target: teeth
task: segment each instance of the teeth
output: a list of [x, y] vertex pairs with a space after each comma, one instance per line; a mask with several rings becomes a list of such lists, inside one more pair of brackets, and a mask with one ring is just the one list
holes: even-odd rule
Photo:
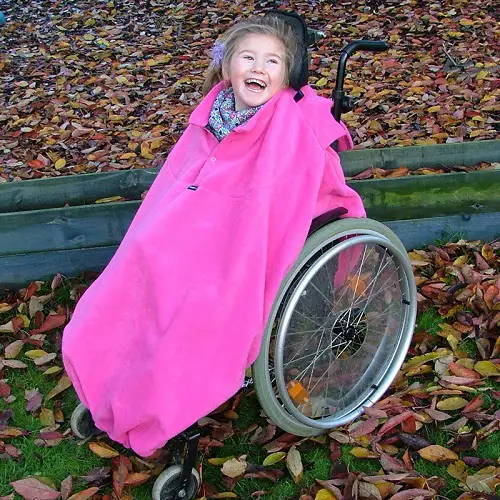
[[245, 81], [247, 82], [245, 83], [255, 83], [264, 88], [266, 87], [266, 84], [264, 82], [254, 79], [249, 79]]

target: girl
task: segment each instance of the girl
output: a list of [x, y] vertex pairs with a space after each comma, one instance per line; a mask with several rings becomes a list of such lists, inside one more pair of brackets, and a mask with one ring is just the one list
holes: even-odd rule
[[276, 15], [246, 20], [232, 27], [216, 44], [205, 87], [207, 95], [191, 115], [187, 129], [170, 154], [109, 265], [81, 298], [63, 336], [63, 355], [66, 369], [84, 408], [88, 408], [97, 427], [137, 453], [146, 457], [239, 391], [246, 369], [258, 355], [262, 333], [279, 284], [303, 247], [312, 218], [336, 207], [344, 207], [351, 218], [365, 215], [360, 198], [345, 183], [337, 154], [329, 146], [335, 141], [350, 145], [349, 133], [331, 116], [331, 101], [319, 97], [307, 84], [307, 50], [296, 29]]

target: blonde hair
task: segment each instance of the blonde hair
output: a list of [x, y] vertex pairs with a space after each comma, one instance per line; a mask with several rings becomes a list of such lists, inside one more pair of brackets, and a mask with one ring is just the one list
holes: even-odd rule
[[205, 95], [218, 83], [224, 80], [224, 71], [228, 66], [240, 42], [249, 35], [256, 34], [274, 37], [281, 41], [285, 49], [285, 86], [289, 86], [289, 77], [296, 59], [299, 48], [298, 40], [291, 27], [282, 20], [275, 16], [267, 16], [263, 17], [251, 17], [234, 25], [230, 28], [217, 40], [216, 44], [222, 43], [224, 48], [223, 56], [220, 60], [214, 59], [206, 72], [205, 79], [202, 90]]

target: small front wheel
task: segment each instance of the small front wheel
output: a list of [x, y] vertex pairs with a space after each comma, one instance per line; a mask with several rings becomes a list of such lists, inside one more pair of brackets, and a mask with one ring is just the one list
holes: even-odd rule
[[81, 402], [75, 409], [72, 414], [71, 417], [70, 425], [73, 432], [76, 436], [82, 439], [92, 438], [95, 435], [100, 433], [99, 429], [95, 426], [90, 412]]
[[195, 497], [200, 485], [200, 476], [196, 469], [192, 469], [188, 485], [186, 489], [180, 490], [179, 487], [182, 470], [182, 465], [175, 465], [166, 469], [159, 475], [154, 484], [152, 492], [152, 496], [153, 500], [193, 500]]

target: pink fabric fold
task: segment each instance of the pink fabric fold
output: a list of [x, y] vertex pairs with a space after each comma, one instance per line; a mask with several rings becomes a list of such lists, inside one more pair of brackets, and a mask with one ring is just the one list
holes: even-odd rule
[[282, 90], [253, 117], [219, 143], [205, 127], [219, 85], [213, 89], [191, 115], [190, 123], [164, 164], [111, 262], [81, 298], [63, 335], [63, 361], [80, 400], [91, 412], [97, 427], [119, 442], [146, 457], [236, 393], [241, 386], [246, 368], [256, 359], [268, 314], [282, 279], [299, 254], [313, 217], [339, 206], [347, 208], [349, 217], [365, 216], [360, 197], [346, 185], [338, 156], [328, 145], [338, 139], [345, 147], [353, 145], [345, 128], [330, 116], [331, 101], [320, 97], [309, 86], [303, 89], [305, 97], [296, 104], [293, 90]]

